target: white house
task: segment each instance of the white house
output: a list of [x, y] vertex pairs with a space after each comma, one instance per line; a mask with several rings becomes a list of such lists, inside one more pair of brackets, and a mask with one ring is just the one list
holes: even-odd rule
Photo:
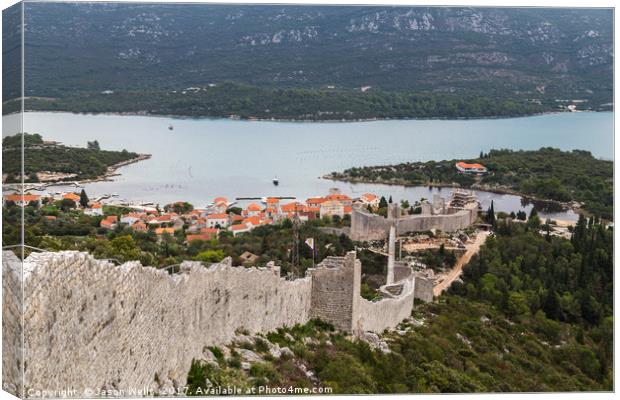
[[378, 196], [375, 195], [370, 193], [364, 193], [360, 198], [360, 202], [365, 206], [369, 206], [373, 208], [377, 208], [379, 205], [380, 200]]
[[212, 214], [207, 216], [207, 227], [210, 228], [215, 228], [219, 226], [219, 227], [224, 228], [229, 226], [230, 222], [229, 216], [227, 214], [223, 213], [219, 213], [215, 214]]
[[336, 200], [328, 200], [320, 204], [320, 217], [322, 218], [325, 216], [330, 216], [338, 215], [339, 217], [343, 217], [345, 213], [345, 207], [340, 201]]
[[85, 215], [96, 216], [102, 216], [103, 214], [103, 209], [101, 204], [99, 203], [93, 203], [90, 208], [87, 208], [83, 211]]
[[237, 235], [242, 233], [249, 232], [252, 228], [247, 225], [243, 223], [241, 224], [237, 224], [231, 226], [227, 229], [233, 233], [233, 236], [237, 236]]
[[468, 164], [470, 163], [461, 162], [457, 162], [455, 165], [457, 170], [464, 173], [485, 173], [487, 172], [487, 168], [483, 165], [478, 163]]
[[41, 205], [41, 196], [37, 195], [33, 195], [27, 193], [22, 195], [18, 194], [6, 195], [4, 197], [4, 203], [10, 202], [14, 202], [17, 206], [24, 207], [31, 203], [31, 202], [36, 203], [37, 207]]

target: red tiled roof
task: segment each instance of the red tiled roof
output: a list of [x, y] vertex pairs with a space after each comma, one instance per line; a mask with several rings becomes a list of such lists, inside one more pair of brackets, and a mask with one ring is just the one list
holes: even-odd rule
[[133, 218], [131, 217], [140, 219], [145, 215], [143, 214], [132, 212], [129, 213], [122, 216], [124, 218], [126, 217], [131, 218]]
[[251, 203], [247, 208], [248, 211], [260, 211], [263, 209], [259, 205], [255, 203]]
[[196, 234], [188, 235], [186, 236], [187, 242], [191, 242], [196, 240], [200, 240], [207, 241], [212, 239], [214, 235], [210, 234], [202, 233], [204, 234]]
[[322, 203], [326, 201], [328, 199], [324, 198], [308, 198], [305, 202], [309, 205], [317, 205]]
[[246, 230], [248, 229], [247, 225], [243, 224], [233, 225], [229, 228], [232, 231]]
[[214, 203], [216, 204], [223, 203], [228, 203], [228, 200], [224, 197], [218, 197], [214, 199]]
[[175, 229], [173, 228], [157, 228], [155, 231], [156, 234], [159, 235], [166, 233], [173, 235], [175, 231]]
[[260, 224], [260, 217], [256, 216], [252, 216], [245, 219], [243, 221], [244, 224], [251, 224], [255, 226], [261, 225]]
[[147, 228], [146, 224], [143, 222], [139, 220], [140, 221], [136, 221], [132, 226], [133, 229], [140, 230], [146, 230]]
[[11, 201], [15, 202], [22, 201], [22, 198], [24, 202], [37, 201], [39, 200], [41, 196], [37, 195], [25, 194], [23, 195], [16, 194], [12, 195], [7, 195], [4, 197], [6, 201]]
[[110, 227], [118, 222], [118, 217], [114, 215], [110, 216], [109, 216], [102, 220], [100, 224], [103, 227]]
[[456, 165], [464, 169], [484, 169], [487, 168], [483, 165], [478, 163], [473, 163], [471, 164], [463, 162], [457, 162]]
[[302, 209], [303, 209], [304, 206], [301, 203], [295, 202], [291, 203], [290, 203], [282, 205], [281, 208], [282, 212], [292, 212], [296, 210], [297, 209], [298, 211]]
[[279, 203], [279, 199], [277, 198], [273, 198], [269, 197], [271, 198], [267, 198], [266, 203], [269, 204], [275, 204]]
[[331, 194], [325, 197], [328, 200], [350, 200], [352, 199], [348, 196], [343, 194]]
[[78, 201], [80, 200], [80, 196], [74, 193], [67, 193], [62, 196], [64, 200], [65, 199], [68, 199], [76, 201]]
[[216, 214], [212, 214], [207, 216], [207, 219], [226, 219], [228, 218], [228, 214], [223, 213], [220, 213]]
[[370, 202], [376, 200], [378, 197], [375, 195], [370, 193], [366, 193], [361, 196], [362, 200], [363, 199]]

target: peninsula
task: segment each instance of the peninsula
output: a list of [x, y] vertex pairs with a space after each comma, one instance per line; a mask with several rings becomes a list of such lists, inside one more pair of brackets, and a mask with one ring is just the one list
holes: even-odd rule
[[[44, 141], [41, 135], [25, 133], [23, 140], [24, 148], [27, 154], [24, 164], [24, 183], [40, 183], [46, 185], [70, 182], [76, 182], [86, 183], [110, 179], [120, 167], [150, 158], [149, 154], [140, 154], [126, 150], [118, 151], [101, 150], [97, 140], [87, 143], [87, 148], [73, 147], [67, 146], [57, 142]], [[3, 138], [3, 161], [2, 165], [3, 173], [3, 183], [8, 184], [21, 182], [21, 151], [22, 139], [21, 134]]]
[[559, 202], [563, 207], [581, 208], [590, 213], [609, 219], [613, 219], [613, 162], [596, 158], [586, 151], [575, 150], [567, 152], [552, 148], [542, 148], [534, 151], [491, 150], [488, 154], [481, 152], [478, 158], [466, 160], [451, 160], [403, 163], [395, 165], [356, 167], [329, 174], [323, 178], [341, 181], [416, 186], [450, 186], [516, 194], [533, 200]]

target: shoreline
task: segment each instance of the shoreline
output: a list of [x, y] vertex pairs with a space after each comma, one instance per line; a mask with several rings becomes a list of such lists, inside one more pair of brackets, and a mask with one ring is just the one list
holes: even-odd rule
[[[226, 116], [198, 116], [167, 114], [153, 114], [146, 111], [132, 112], [84, 112], [52, 110], [25, 110], [23, 114], [30, 113], [59, 113], [79, 115], [106, 116], [131, 116], [163, 118], [185, 120], [232, 120], [248, 122], [319, 123], [356, 123], [386, 121], [464, 121], [513, 119], [544, 116], [548, 115], [580, 113], [597, 113], [614, 112], [612, 111], [600, 111], [588, 110], [570, 111], [566, 110], [548, 111], [537, 113], [508, 116], [491, 116], [457, 117], [453, 118], [445, 117], [407, 117], [403, 118], [389, 117], [358, 118], [352, 119], [317, 119], [283, 118], [243, 117], [234, 115]], [[17, 112], [3, 114], [3, 116], [9, 116], [21, 113]]]
[[575, 213], [581, 213], [585, 212], [579, 203], [575, 201], [567, 202], [561, 202], [556, 200], [539, 198], [535, 196], [517, 191], [513, 189], [500, 187], [495, 187], [483, 185], [462, 186], [457, 184], [443, 183], [437, 183], [417, 184], [401, 182], [397, 182], [375, 181], [367, 179], [355, 179], [335, 178], [329, 174], [321, 176], [321, 179], [356, 184], [375, 184], [392, 186], [415, 187], [455, 188], [460, 188], [470, 190], [474, 190], [499, 194], [504, 194], [518, 196], [526, 200], [531, 203], [543, 203], [553, 205], [557, 205], [563, 211], [572, 211]]
[[113, 177], [122, 175], [116, 171], [122, 167], [152, 158], [152, 154], [137, 154], [139, 156], [108, 166], [104, 174], [91, 179], [76, 180], [40, 182], [9, 183], [3, 183], [3, 189], [12, 190], [18, 190], [21, 185], [24, 191], [33, 190], [44, 190], [45, 188], [57, 186], [70, 186], [72, 185], [78, 187], [82, 185], [99, 182], [113, 182]]

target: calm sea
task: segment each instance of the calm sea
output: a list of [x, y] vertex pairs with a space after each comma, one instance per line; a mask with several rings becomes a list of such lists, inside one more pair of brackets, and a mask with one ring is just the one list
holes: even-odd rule
[[[428, 198], [440, 189], [394, 187], [381, 185], [350, 184], [319, 179], [321, 175], [355, 166], [366, 166], [418, 161], [477, 157], [480, 151], [503, 148], [514, 149], [534, 149], [550, 146], [566, 150], [579, 149], [591, 151], [596, 157], [613, 160], [613, 113], [564, 113], [522, 118], [475, 120], [404, 120], [338, 123], [266, 122], [219, 119], [184, 119], [163, 117], [129, 116], [34, 112], [24, 115], [24, 132], [41, 134], [47, 140], [59, 141], [68, 145], [85, 146], [87, 141], [98, 140], [103, 149], [132, 151], [153, 154], [151, 159], [119, 169], [122, 174], [113, 181], [85, 185], [90, 197], [115, 193], [122, 199], [166, 203], [183, 200], [202, 207], [216, 196], [237, 197], [290, 196], [302, 199], [312, 196], [323, 195], [333, 186], [354, 197], [368, 191], [383, 195], [391, 195], [395, 200]], [[484, 208], [494, 199], [496, 210], [513, 211], [531, 208], [515, 196], [479, 193]], [[3, 136], [17, 132], [17, 115], [3, 116]], [[274, 186], [272, 181], [277, 176], [280, 186]], [[443, 188], [442, 194], [448, 195], [451, 190]]]

